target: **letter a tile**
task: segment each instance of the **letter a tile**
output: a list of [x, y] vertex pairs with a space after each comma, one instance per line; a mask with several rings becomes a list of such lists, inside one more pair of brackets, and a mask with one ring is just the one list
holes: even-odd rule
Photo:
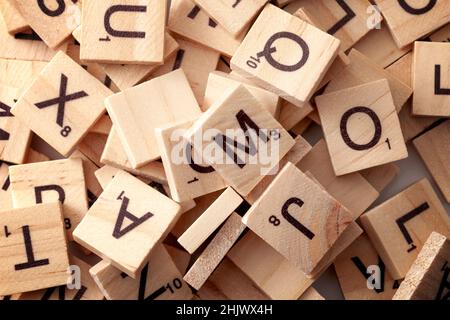
[[387, 80], [383, 79], [363, 85], [327, 94], [316, 98], [317, 106], [335, 173], [339, 176], [402, 159], [408, 156], [398, 117]]
[[89, 0], [83, 0], [82, 33], [80, 58], [84, 61], [94, 61], [119, 64], [162, 64], [164, 59], [164, 40], [166, 11], [167, 5], [166, 0], [111, 0], [107, 1]]
[[338, 52], [340, 41], [332, 36], [288, 13], [274, 6], [269, 4], [264, 9], [252, 27], [239, 48], [231, 60], [232, 69], [238, 73], [253, 80], [262, 87], [276, 93], [285, 99], [299, 107], [309, 100], [335, 58]]
[[129, 174], [120, 170], [88, 212], [73, 234], [76, 241], [109, 262], [135, 280], [149, 257], [152, 250], [168, 233], [178, 217], [181, 209], [180, 205]]
[[26, 208], [0, 212], [0, 296], [37, 290], [67, 284], [69, 262], [60, 204], [56, 203], [42, 204]]
[[244, 217], [243, 222], [253, 231], [295, 265], [299, 267], [306, 275], [310, 274], [348, 226], [352, 223], [353, 217], [351, 213], [321, 187], [299, 170], [292, 163], [288, 163], [258, 200], [250, 209]]
[[194, 151], [198, 154], [215, 169], [230, 186], [243, 196], [247, 195], [284, 156], [294, 145], [295, 141], [288, 133], [243, 85], [236, 85], [231, 88], [197, 120], [184, 136], [194, 147]]
[[105, 98], [113, 93], [97, 79], [91, 75], [63, 52], [59, 52], [47, 65], [23, 94], [11, 111], [20, 121], [43, 139], [64, 156], [67, 156], [95, 123], [106, 112], [103, 102]]
[[72, 241], [72, 232], [80, 222], [88, 210], [88, 205], [82, 159], [68, 159], [13, 166], [10, 167], [10, 172], [11, 190], [14, 208], [21, 208], [31, 206], [35, 204], [59, 201], [62, 203], [65, 227], [68, 239]]

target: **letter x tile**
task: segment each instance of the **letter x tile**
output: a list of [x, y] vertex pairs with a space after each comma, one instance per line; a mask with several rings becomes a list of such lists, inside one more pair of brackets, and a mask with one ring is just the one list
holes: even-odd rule
[[105, 113], [104, 99], [112, 93], [109, 89], [64, 53], [59, 51], [25, 91], [11, 111], [21, 122], [42, 138], [61, 154], [67, 156], [95, 123]]
[[116, 267], [134, 279], [138, 276], [155, 245], [161, 241], [169, 231], [178, 218], [181, 209], [179, 204], [170, 199], [138, 179], [127, 173], [119, 171], [88, 212], [73, 234], [74, 240], [111, 263]]

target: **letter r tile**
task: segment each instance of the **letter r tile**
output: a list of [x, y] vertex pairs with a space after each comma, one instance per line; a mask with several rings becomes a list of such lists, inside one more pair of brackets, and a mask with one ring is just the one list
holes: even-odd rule
[[140, 271], [144, 266], [153, 248], [166, 236], [177, 219], [181, 211], [180, 205], [126, 172], [119, 171], [87, 213], [85, 217], [73, 233], [75, 241], [92, 251], [134, 279], [138, 276]]

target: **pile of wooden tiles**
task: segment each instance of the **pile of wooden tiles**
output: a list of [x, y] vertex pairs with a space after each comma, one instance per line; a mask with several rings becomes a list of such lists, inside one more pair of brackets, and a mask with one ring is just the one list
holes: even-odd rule
[[[345, 299], [450, 299], [450, 220], [446, 202], [450, 204], [450, 120], [450, 1], [424, 1], [388, 0], [210, 0], [64, 0], [58, 1], [0, 0], [0, 299], [132, 299], [136, 300], [215, 299], [326, 299], [328, 292], [315, 290], [320, 277], [334, 271]], [[396, 162], [407, 158], [415, 148], [434, 179], [405, 171], [410, 185], [386, 198], [386, 189], [398, 182], [400, 167]]]

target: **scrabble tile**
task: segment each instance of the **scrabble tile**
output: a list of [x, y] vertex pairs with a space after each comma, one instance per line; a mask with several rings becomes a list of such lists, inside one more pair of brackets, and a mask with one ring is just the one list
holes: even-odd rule
[[28, 24], [22, 16], [15, 5], [14, 0], [6, 0], [0, 2], [0, 12], [6, 26], [8, 33], [13, 34], [23, 31], [29, 28]]
[[168, 23], [169, 30], [181, 36], [190, 40], [201, 44], [207, 47], [219, 52], [224, 55], [229, 57], [233, 56], [243, 38], [244, 34], [240, 35], [236, 38], [235, 38], [222, 27], [215, 22], [191, 0], [172, 0], [171, 5]]
[[[193, 119], [201, 113], [200, 109], [184, 74], [183, 70], [177, 70], [166, 75], [154, 79], [135, 87], [131, 88], [107, 98], [105, 102], [110, 116], [116, 129], [129, 160], [132, 168], [139, 168], [160, 157], [160, 153], [157, 146], [154, 129], [160, 126], [176, 121], [180, 121]], [[182, 107], [178, 102], [183, 101]], [[147, 116], [151, 113], [151, 117]]]
[[138, 279], [132, 279], [122, 272], [106, 261], [102, 261], [90, 269], [90, 273], [104, 295], [109, 300], [186, 300], [191, 298], [192, 294], [191, 290], [185, 282], [166, 249], [162, 244], [156, 245], [143, 269], [140, 273]]
[[[101, 64], [104, 70], [111, 78], [117, 85], [122, 91], [131, 87], [132, 87], [151, 74], [161, 66], [157, 65], [119, 64]], [[177, 41], [167, 32], [165, 32], [164, 41], [164, 63], [168, 60], [174, 55], [175, 55], [179, 47]]]
[[450, 43], [438, 43], [416, 42], [414, 47], [413, 76], [414, 93], [413, 102], [413, 115], [450, 117], [450, 109], [448, 106], [450, 99], [450, 80], [446, 75], [450, 69], [450, 59], [445, 53], [450, 47]]
[[144, 166], [137, 169], [133, 169], [128, 159], [117, 132], [113, 126], [108, 137], [103, 151], [101, 155], [101, 163], [112, 166], [117, 168], [122, 169], [135, 175], [147, 178], [155, 181], [161, 183], [167, 183], [167, 179], [165, 171], [162, 163], [158, 161], [153, 161]]
[[450, 4], [444, 1], [421, 1], [419, 5], [403, 0], [374, 0], [377, 6], [383, 15], [396, 42], [398, 47], [402, 48], [410, 44], [416, 40], [426, 35], [442, 26], [450, 21], [449, 12], [450, 14]]
[[227, 257], [241, 270], [266, 294], [272, 299], [277, 300], [289, 300], [298, 299], [312, 284], [314, 280], [309, 278], [298, 268], [293, 265], [267, 243], [250, 230], [244, 235], [228, 253]]
[[141, 64], [161, 64], [164, 59], [164, 39], [167, 2], [165, 0], [123, 1], [118, 0], [108, 1], [83, 0], [83, 5], [81, 45], [81, 60], [88, 61], [95, 61], [108, 63]]
[[373, 167], [405, 158], [408, 156], [398, 117], [387, 80], [381, 80], [363, 85], [327, 94], [316, 98], [318, 110], [336, 176], [342, 175]]
[[[47, 289], [30, 292], [21, 294], [19, 300], [94, 300], [103, 300], [103, 295], [97, 286], [95, 282], [89, 273], [90, 265], [86, 262], [72, 255], [69, 259], [72, 275], [71, 288], [66, 285], [55, 287], [51, 287]], [[72, 287], [79, 284], [79, 288]]]
[[[46, 44], [30, 31], [21, 32], [14, 35], [9, 34], [4, 23], [3, 19], [0, 18], [0, 38], [2, 45], [0, 48], [0, 58], [5, 59], [35, 61], [50, 61], [57, 51], [53, 50], [46, 46]], [[62, 45], [60, 49], [64, 50], [66, 46]]]
[[219, 264], [235, 243], [243, 232], [246, 227], [241, 221], [241, 217], [236, 213], [232, 213], [206, 248], [200, 255], [184, 277], [184, 280], [194, 288], [199, 290]]
[[41, 203], [46, 203], [56, 201], [61, 201], [64, 215], [64, 223], [67, 234], [69, 240], [72, 240], [72, 233], [86, 214], [88, 207], [82, 159], [67, 159], [65, 160], [59, 160], [15, 166], [10, 167], [10, 172], [11, 190], [13, 202], [15, 208], [21, 208]]
[[[288, 101], [300, 107], [311, 98], [314, 91], [321, 81], [327, 70], [331, 65], [338, 52], [340, 41], [311, 25], [272, 5], [267, 5], [257, 19], [231, 61], [233, 71], [252, 79], [260, 86], [276, 93]], [[272, 52], [277, 51], [277, 56]]]
[[69, 264], [61, 207], [57, 202], [50, 204], [42, 204], [31, 207], [6, 211], [1, 213], [0, 220], [2, 227], [2, 236], [0, 240], [1, 263], [0, 268], [2, 276], [0, 282], [0, 295], [7, 295], [41, 289], [65, 284], [68, 276], [67, 271]]
[[23, 163], [27, 155], [28, 149], [31, 139], [31, 131], [26, 127], [16, 118], [11, 114], [11, 108], [15, 103], [16, 99], [18, 96], [18, 91], [16, 88], [0, 85], [0, 160], [12, 163]]
[[178, 243], [190, 253], [193, 254], [214, 232], [233, 213], [242, 202], [244, 200], [229, 186], [207, 209], [178, 239]]
[[367, 34], [371, 31], [368, 20], [372, 17], [373, 13], [368, 10], [370, 4], [368, 0], [355, 0], [337, 1], [321, 0], [317, 1], [299, 0], [284, 9], [292, 14], [295, 9], [301, 8], [307, 12], [313, 20], [318, 22], [317, 27], [341, 40], [341, 51], [345, 51], [351, 47]]
[[434, 232], [428, 238], [414, 263], [393, 298], [393, 300], [448, 300], [450, 295], [449, 291], [450, 285], [449, 279], [450, 269], [450, 241], [444, 236], [438, 233]]
[[197, 293], [197, 296], [202, 300], [269, 300], [269, 297], [263, 293], [260, 289], [256, 287], [250, 279], [226, 257], [223, 260]]
[[[180, 210], [179, 205], [132, 176], [124, 172], [119, 172], [103, 192], [95, 203], [89, 210], [83, 220], [74, 232], [74, 239], [83, 246], [110, 262], [116, 267], [130, 276], [136, 278], [156, 244], [166, 235], [177, 218]], [[134, 246], [132, 255], [129, 250], [130, 246]]]
[[167, 60], [163, 66], [158, 67], [151, 77], [157, 77], [178, 69], [182, 69], [184, 71], [190, 85], [199, 104], [203, 104], [203, 99], [207, 84], [209, 74], [215, 70], [218, 65], [220, 54], [219, 52], [194, 42], [177, 37], [176, 39], [179, 44], [179, 50]]
[[413, 48], [410, 46], [403, 48], [398, 48], [392, 35], [385, 21], [382, 21], [380, 29], [376, 29], [371, 31], [353, 46], [353, 48], [383, 68], [386, 68], [409, 52]]
[[13, 204], [12, 199], [10, 185], [9, 171], [9, 167], [10, 166], [5, 163], [1, 163], [0, 166], [0, 206], [1, 210], [8, 210], [13, 208]]
[[196, 162], [197, 156], [193, 149], [191, 144], [186, 142], [183, 138], [183, 134], [191, 127], [193, 121], [182, 122], [155, 129], [156, 138], [164, 167], [166, 173], [171, 196], [175, 201], [180, 202], [196, 198], [203, 195], [225, 188], [226, 184], [218, 173], [209, 165], [205, 165], [203, 161]]
[[[19, 93], [22, 94], [25, 89], [33, 82], [35, 78], [42, 70], [47, 64], [47, 62], [41, 61], [12, 60], [12, 59], [0, 59], [0, 83], [5, 85], [19, 89]], [[4, 48], [2, 45], [0, 48]]]
[[428, 180], [424, 179], [419, 181], [400, 193], [375, 208], [371, 210], [361, 217], [361, 222], [371, 241], [380, 255], [385, 264], [388, 271], [395, 280], [404, 278], [407, 272], [416, 258], [426, 240], [432, 231], [438, 232], [448, 236], [450, 235], [450, 220], [446, 212], [432, 188]]
[[437, 127], [417, 138], [413, 142], [421, 157], [437, 183], [447, 202], [450, 202], [450, 122], [446, 121]]
[[102, 101], [113, 93], [100, 82], [62, 52], [59, 52], [43, 70], [10, 111], [26, 126], [27, 126], [63, 155], [68, 155], [100, 117], [104, 114], [105, 108]]
[[[265, 90], [254, 85], [238, 81], [224, 73], [218, 71], [209, 73], [208, 81], [202, 106], [202, 110], [206, 111], [216, 100], [220, 99], [221, 95], [230, 88], [241, 83], [246, 87], [253, 96], [259, 101], [262, 106], [272, 114], [275, 119], [278, 115], [280, 98], [275, 93]], [[294, 107], [296, 109], [300, 109], [295, 107]]]
[[55, 48], [70, 36], [75, 28], [80, 24], [81, 16], [81, 1], [58, 1], [56, 5], [49, 6], [45, 1], [21, 0], [15, 0], [15, 5], [25, 20], [31, 27], [50, 48]]
[[[191, 129], [185, 134], [185, 138], [193, 144], [195, 152], [202, 152], [204, 160], [212, 165], [217, 172], [222, 176], [227, 183], [243, 196], [247, 195], [263, 178], [265, 173], [269, 172], [289, 150], [296, 143], [291, 137], [271, 115], [268, 111], [263, 108], [260, 104], [243, 85], [238, 85], [228, 91], [196, 121]], [[230, 149], [230, 145], [233, 140], [238, 143], [237, 147], [240, 151]], [[253, 137], [249, 136], [244, 141], [244, 132], [250, 136], [249, 129], [252, 129]], [[214, 160], [212, 155], [210, 150], [214, 150]], [[230, 137], [230, 131], [234, 135]]]
[[[353, 221], [352, 214], [324, 190], [293, 165], [288, 163], [258, 200], [244, 216], [243, 221], [249, 228], [260, 236], [285, 257], [304, 272], [309, 275], [346, 228]], [[300, 208], [294, 215], [288, 211], [294, 205]], [[331, 223], [336, 226], [331, 230], [326, 226]], [[297, 216], [302, 213], [301, 217]]]
[[102, 189], [105, 189], [110, 182], [111, 182], [114, 177], [121, 169], [112, 166], [106, 165], [103, 166], [95, 171], [95, 176]]
[[234, 36], [238, 36], [252, 21], [259, 13], [268, 0], [240, 1], [242, 0], [223, 0], [214, 2], [206, 0], [194, 0], [196, 4], [204, 10], [210, 17]]
[[341, 176], [335, 176], [327, 146], [324, 140], [320, 140], [297, 164], [298, 168], [304, 172], [310, 172], [314, 177], [327, 191], [353, 214], [355, 219], [359, 217], [378, 197], [379, 193], [361, 174], [357, 172]]
[[178, 220], [172, 229], [171, 234], [177, 238], [178, 238], [198, 219], [212, 204], [218, 197], [222, 194], [223, 190], [220, 190], [200, 197], [195, 200], [196, 206], [191, 209], [183, 214]]
[[[383, 261], [371, 243], [367, 235], [363, 234], [341, 254], [335, 259], [334, 265], [341, 288], [346, 300], [391, 300], [400, 283], [393, 280], [387, 271]], [[368, 266], [377, 266], [380, 273], [379, 285], [368, 289], [368, 280], [371, 274], [368, 270]], [[369, 282], [374, 285], [373, 281]]]
[[295, 137], [295, 144], [289, 151], [281, 160], [277, 167], [274, 168], [272, 172], [264, 177], [258, 184], [245, 198], [251, 205], [260, 197], [273, 181], [278, 174], [285, 165], [290, 162], [291, 163], [296, 164], [310, 152], [312, 148], [310, 144], [306, 140], [300, 136]]
[[325, 91], [327, 93], [349, 88], [383, 79], [387, 79], [397, 111], [399, 111], [412, 94], [412, 88], [403, 82], [390, 72], [383, 69], [375, 63], [354, 49], [352, 49], [348, 55], [350, 62], [347, 67], [334, 78], [328, 85]]
[[83, 169], [88, 201], [89, 207], [95, 202], [102, 192], [102, 188], [97, 179], [94, 173], [99, 169], [96, 164], [91, 161], [88, 157], [78, 150], [77, 150], [69, 157], [73, 159], [78, 158], [82, 160]]

